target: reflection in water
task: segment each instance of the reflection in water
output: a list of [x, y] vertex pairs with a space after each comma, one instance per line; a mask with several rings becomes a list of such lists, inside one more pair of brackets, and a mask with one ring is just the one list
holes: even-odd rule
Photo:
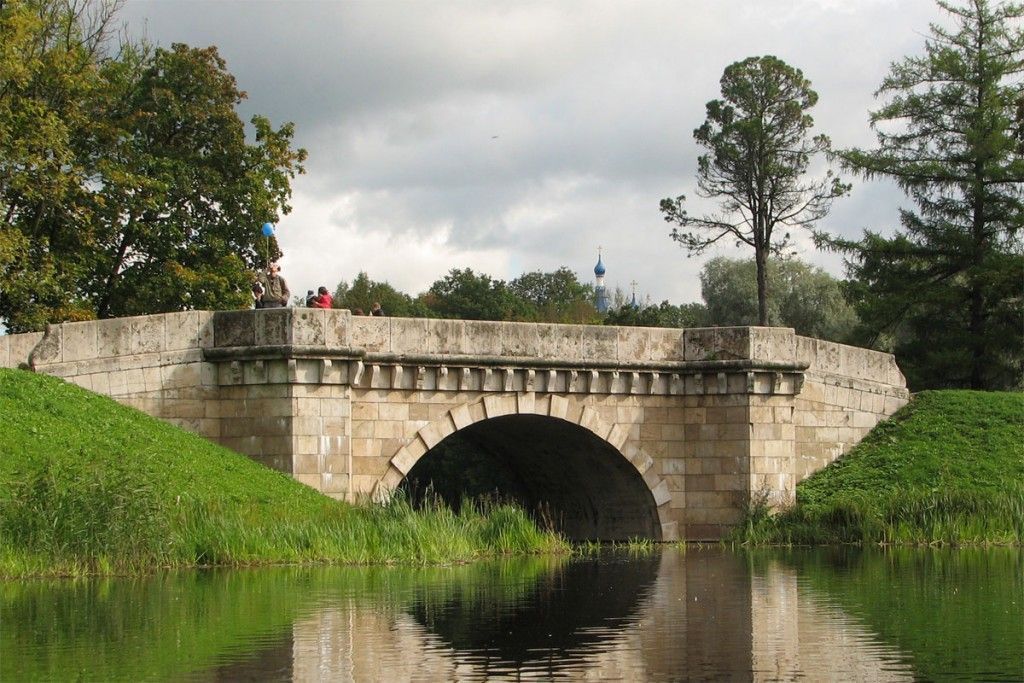
[[752, 641], [753, 669], [757, 680], [793, 680], [809, 672], [817, 672], [817, 676], [862, 681], [896, 681], [913, 679], [912, 670], [906, 657], [896, 649], [881, 643], [873, 633], [811, 592], [800, 590], [796, 571], [772, 559], [764, 571], [752, 575], [752, 615], [754, 622]]
[[574, 560], [561, 563], [539, 560], [458, 568], [439, 580], [416, 586], [408, 602], [391, 615], [357, 610], [353, 604], [327, 606], [295, 626], [295, 680], [399, 680], [403, 681], [547, 679], [586, 680], [677, 680], [681, 678], [735, 680], [788, 680], [800, 677], [869, 680], [910, 680], [913, 672], [903, 657], [839, 611], [797, 591], [796, 572], [775, 561], [752, 567], [747, 556], [721, 550], [671, 552], [640, 558], [609, 556], [600, 561]]
[[460, 584], [442, 600], [424, 590], [408, 612], [415, 620], [461, 655], [464, 661], [479, 663], [486, 672], [519, 670], [525, 668], [552, 673], [551, 664], [574, 660], [589, 650], [608, 650], [612, 641], [620, 640], [658, 573], [658, 556], [648, 556], [628, 561], [624, 558], [613, 558], [605, 562], [568, 562], [526, 580], [516, 575], [511, 583], [496, 575], [480, 583]]
[[[1021, 596], [1022, 552], [941, 555], [930, 551], [899, 553], [817, 551], [736, 553], [721, 549], [670, 551], [638, 558], [610, 554], [601, 558], [533, 558], [441, 568], [301, 568], [183, 573], [130, 581], [0, 583], [0, 680], [234, 680], [365, 681], [505, 680], [527, 678], [581, 680], [792, 680], [797, 678], [874, 681], [958, 677], [1014, 680], [1024, 676], [1024, 607]], [[946, 624], [952, 609], [962, 624]]]

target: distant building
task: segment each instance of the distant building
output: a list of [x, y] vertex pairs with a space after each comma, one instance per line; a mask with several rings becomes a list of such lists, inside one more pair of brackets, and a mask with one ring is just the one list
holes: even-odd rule
[[599, 313], [605, 313], [609, 310], [610, 299], [604, 282], [604, 278], [606, 270], [601, 257], [601, 251], [599, 247], [599, 256], [598, 261], [594, 269], [595, 279], [595, 299], [594, 303], [595, 307]]

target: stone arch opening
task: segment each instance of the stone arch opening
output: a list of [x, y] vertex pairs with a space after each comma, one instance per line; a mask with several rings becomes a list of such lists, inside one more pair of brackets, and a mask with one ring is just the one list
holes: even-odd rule
[[511, 414], [485, 419], [468, 425], [452, 433], [426, 452], [407, 473], [402, 485], [415, 496], [432, 484], [435, 491], [450, 503], [457, 504], [462, 495], [472, 496], [496, 492], [502, 498], [511, 498], [542, 521], [549, 523], [572, 540], [623, 540], [634, 538], [661, 540], [662, 534], [655, 497], [637, 468], [613, 445], [587, 428], [560, 418], [534, 414]]

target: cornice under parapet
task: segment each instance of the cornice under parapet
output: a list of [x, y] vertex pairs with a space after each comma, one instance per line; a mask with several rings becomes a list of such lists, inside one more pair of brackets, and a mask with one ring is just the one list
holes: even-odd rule
[[346, 385], [355, 389], [401, 391], [436, 391], [494, 393], [563, 393], [653, 395], [764, 394], [797, 395], [803, 386], [805, 365], [797, 363], [769, 363], [749, 360], [625, 363], [617, 365], [544, 359], [485, 356], [442, 357], [363, 353], [339, 354], [337, 349], [291, 348], [293, 355], [272, 355], [272, 350], [281, 351], [282, 347], [240, 347], [236, 349], [207, 350], [206, 360], [218, 366], [218, 384], [225, 386], [272, 384], [307, 384]]

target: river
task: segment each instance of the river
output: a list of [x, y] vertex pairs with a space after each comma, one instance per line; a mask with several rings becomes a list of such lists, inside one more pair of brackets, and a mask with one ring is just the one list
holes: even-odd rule
[[134, 579], [112, 578], [71, 581], [9, 581], [0, 583], [0, 680], [335, 681], [620, 680], [1024, 680], [1024, 551], [1017, 549], [817, 549], [736, 551], [718, 547], [636, 553], [608, 552], [586, 557], [534, 557], [447, 567], [296, 567], [178, 572]]

